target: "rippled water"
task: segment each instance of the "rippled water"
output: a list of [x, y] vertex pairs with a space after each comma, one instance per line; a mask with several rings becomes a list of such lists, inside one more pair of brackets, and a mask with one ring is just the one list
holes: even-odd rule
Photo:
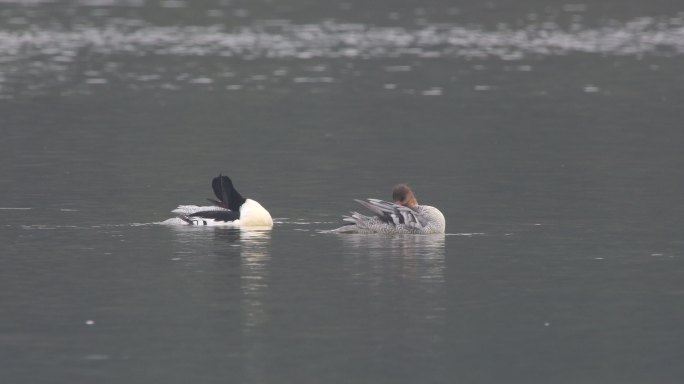
[[643, 18], [623, 23], [611, 23], [603, 27], [587, 29], [577, 25], [565, 30], [550, 22], [527, 25], [520, 29], [504, 27], [491, 31], [482, 28], [443, 24], [418, 25], [414, 28], [398, 27], [382, 27], [360, 24], [325, 22], [318, 24], [298, 25], [278, 20], [258, 22], [253, 25], [236, 28], [232, 31], [220, 26], [190, 26], [178, 27], [141, 25], [137, 20], [120, 20], [100, 28], [78, 25], [66, 31], [55, 29], [33, 29], [4, 33], [1, 38], [3, 50], [11, 56], [45, 55], [57, 62], [70, 62], [83, 48], [102, 54], [212, 55], [250, 59], [265, 58], [374, 58], [412, 56], [427, 58], [448, 57], [482, 57], [493, 56], [510, 59], [533, 55], [559, 55], [577, 52], [629, 55], [650, 53], [677, 54], [683, 51], [684, 20], [680, 17], [663, 20]]
[[[413, 3], [343, 1], [334, 3], [253, 1], [107, 0], [0, 0], [0, 348], [0, 381], [11, 383], [363, 382], [376, 383], [679, 383], [684, 374], [680, 364], [684, 184], [681, 180], [682, 155], [684, 8], [671, 1], [604, 0], [591, 3], [531, 0], [454, 3], [437, 0]], [[411, 183], [420, 202], [440, 207], [447, 220], [446, 236], [343, 236], [320, 232], [340, 225], [341, 215], [360, 208], [353, 198], [388, 198], [393, 183]], [[271, 232], [160, 225], [178, 204], [204, 204], [211, 195], [210, 180], [220, 172], [230, 175], [241, 193], [262, 203], [277, 221]]]
[[[339, 21], [332, 18], [321, 21], [300, 23], [286, 19], [252, 18], [250, 9], [218, 2], [215, 8], [208, 4], [197, 6], [182, 1], [76, 2], [64, 7], [57, 1], [7, 2], [3, 12], [8, 24], [0, 32], [0, 73], [0, 96], [7, 98], [22, 93], [43, 93], [78, 81], [88, 87], [124, 82], [128, 86], [176, 87], [180, 84], [217, 85], [239, 90], [243, 84], [234, 84], [235, 72], [214, 70], [199, 76], [186, 73], [177, 61], [182, 58], [194, 57], [219, 63], [237, 59], [252, 61], [275, 60], [393, 60], [479, 59], [496, 58], [516, 61], [579, 54], [643, 57], [649, 55], [672, 57], [682, 54], [684, 47], [684, 18], [681, 12], [663, 16], [639, 16], [621, 20], [588, 16], [591, 6], [584, 4], [561, 4], [518, 16], [514, 21], [483, 24], [473, 23], [467, 16], [469, 11], [453, 7], [442, 9], [387, 10], [385, 15], [372, 14], [370, 23]], [[294, 77], [295, 82], [334, 82], [334, 75]], [[136, 61], [147, 62], [153, 58], [164, 61], [166, 65], [141, 68], [122, 68]], [[277, 80], [287, 76], [287, 70], [278, 69], [269, 74], [257, 74], [260, 80]], [[270, 16], [287, 16], [287, 7], [276, 7]], [[466, 22], [447, 22], [444, 15], [458, 20], [464, 18]], [[497, 10], [496, 3], [490, 3], [490, 14]], [[354, 7], [340, 3], [342, 9]]]

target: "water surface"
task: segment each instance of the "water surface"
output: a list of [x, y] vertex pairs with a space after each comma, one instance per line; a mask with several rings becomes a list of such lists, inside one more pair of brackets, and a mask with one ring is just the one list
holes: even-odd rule
[[[215, 382], [522, 383], [679, 383], [684, 374], [678, 363], [682, 348], [682, 236], [684, 206], [682, 109], [684, 10], [673, 2], [602, 1], [594, 3], [496, 1], [458, 5], [436, 0], [415, 4], [340, 2], [331, 4], [204, 1], [0, 1], [0, 160], [0, 312], [0, 374], [3, 382], [211, 383]], [[388, 198], [392, 186], [401, 181], [412, 185], [420, 202], [439, 207], [448, 219], [446, 236], [341, 236], [319, 232], [340, 225], [341, 214], [360, 209], [353, 198]], [[201, 204], [211, 195], [210, 180], [220, 172], [231, 176], [241, 194], [260, 201], [277, 220], [271, 232], [159, 225], [178, 204]]]

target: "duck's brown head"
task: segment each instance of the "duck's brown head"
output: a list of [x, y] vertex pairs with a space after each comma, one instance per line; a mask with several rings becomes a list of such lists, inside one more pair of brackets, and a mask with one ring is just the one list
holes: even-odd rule
[[401, 205], [408, 207], [413, 207], [417, 205], [417, 201], [413, 193], [407, 184], [397, 184], [393, 189], [393, 203]]

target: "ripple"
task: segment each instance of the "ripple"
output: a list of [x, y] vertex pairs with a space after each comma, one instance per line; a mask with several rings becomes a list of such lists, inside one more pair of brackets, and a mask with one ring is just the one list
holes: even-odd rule
[[613, 55], [684, 54], [684, 30], [682, 18], [672, 18], [667, 21], [645, 17], [624, 23], [615, 22], [603, 27], [591, 29], [565, 30], [558, 27], [552, 28], [544, 24], [527, 26], [519, 29], [486, 30], [481, 28], [456, 25], [435, 24], [413, 29], [398, 27], [380, 27], [361, 24], [325, 23], [300, 25], [284, 22], [256, 23], [252, 26], [229, 30], [216, 26], [186, 26], [180, 27], [136, 26], [140, 21], [120, 22], [104, 27], [82, 27], [67, 31], [35, 28], [19, 32], [0, 31], [0, 48], [5, 54], [5, 60], [29, 57], [37, 54], [50, 56], [57, 61], [68, 61], [84, 49], [103, 54], [195, 56], [219, 56], [223, 57], [308, 59], [315, 58], [388, 58], [410, 56], [427, 58], [450, 57], [496, 57], [513, 60], [532, 55], [562, 55], [576, 52]]
[[[197, 87], [213, 87], [234, 91], [253, 88], [258, 90], [284, 79], [289, 83], [320, 87], [338, 82], [337, 75], [325, 66], [311, 66], [303, 73], [293, 72], [292, 60], [304, 63], [318, 59], [362, 60], [387, 59], [481, 59], [522, 60], [527, 58], [554, 57], [580, 53], [601, 56], [629, 56], [641, 58], [647, 55], [669, 57], [681, 56], [684, 52], [684, 14], [667, 18], [641, 17], [627, 22], [607, 21], [595, 28], [561, 28], [556, 24], [541, 20], [516, 28], [500, 27], [494, 30], [478, 26], [451, 24], [423, 24], [411, 27], [393, 27], [328, 21], [316, 24], [296, 24], [283, 20], [258, 21], [246, 26], [229, 29], [223, 26], [155, 26], [138, 19], [111, 18], [102, 26], [41, 27], [31, 24], [19, 30], [0, 30], [0, 99], [51, 92], [89, 94], [105, 87], [116, 87], [122, 82], [133, 87], [157, 87], [171, 91], [187, 84]], [[227, 59], [258, 60], [284, 64], [269, 74], [224, 81], [237, 75], [217, 67], [218, 73], [188, 73], [186, 58], [224, 64]], [[384, 89], [426, 96], [441, 96], [449, 91], [441, 87], [406, 90], [393, 83], [384, 83]], [[389, 74], [415, 71], [415, 65], [395, 64], [381, 67]], [[141, 74], [135, 66], [138, 58], [147, 62], [152, 57], [165, 63], [156, 69], [146, 65]], [[495, 90], [495, 85], [475, 84], [474, 90], [480, 92]], [[584, 93], [600, 93], [600, 88], [593, 84], [585, 84]], [[520, 72], [532, 71], [532, 65], [510, 66]], [[83, 72], [78, 72], [86, 61], [92, 65]], [[165, 3], [179, 6], [186, 3], [173, 1]], [[484, 66], [476, 65], [472, 69], [484, 70]], [[133, 64], [132, 71], [124, 67]]]

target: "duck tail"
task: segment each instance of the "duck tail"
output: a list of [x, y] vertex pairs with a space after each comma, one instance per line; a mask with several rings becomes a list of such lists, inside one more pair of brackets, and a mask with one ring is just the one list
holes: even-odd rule
[[220, 174], [212, 180], [212, 188], [218, 200], [207, 199], [217, 206], [235, 211], [238, 211], [240, 207], [246, 200], [235, 188], [230, 177]]

